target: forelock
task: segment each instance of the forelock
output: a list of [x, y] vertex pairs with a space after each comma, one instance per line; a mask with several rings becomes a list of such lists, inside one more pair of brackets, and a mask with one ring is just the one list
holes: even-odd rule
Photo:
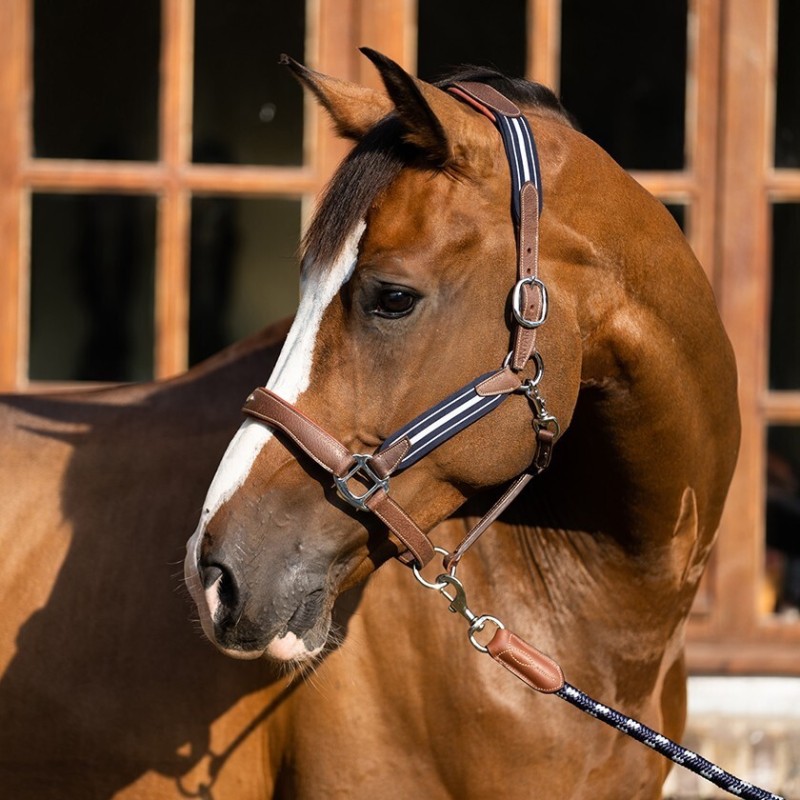
[[341, 164], [326, 189], [303, 242], [302, 252], [303, 262], [307, 264], [327, 264], [332, 262], [342, 249], [349, 234], [360, 220], [364, 219], [376, 198], [398, 175], [404, 166], [417, 158], [413, 147], [402, 140], [403, 127], [394, 115], [390, 115], [373, 127], [359, 142]]

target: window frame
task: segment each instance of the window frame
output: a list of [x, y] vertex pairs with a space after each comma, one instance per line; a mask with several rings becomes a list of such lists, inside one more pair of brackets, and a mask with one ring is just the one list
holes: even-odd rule
[[[40, 158], [32, 156], [33, 32], [33, 0], [8, 0], [0, 5], [0, 24], [5, 32], [0, 45], [0, 114], [17, 122], [4, 135], [0, 161], [0, 184], [5, 189], [0, 204], [0, 311], [0, 390], [44, 391], [63, 384], [28, 380], [30, 204], [32, 193], [131, 193], [156, 196], [157, 202], [154, 320], [154, 379], [163, 379], [179, 374], [188, 367], [190, 209], [192, 196], [209, 194], [301, 200], [305, 221], [316, 197], [349, 147], [336, 138], [329, 122], [308, 97], [305, 102], [304, 165], [289, 167], [192, 163], [192, 121], [194, 0], [161, 0], [161, 32], [158, 161], [116, 161]], [[339, 0], [306, 0], [306, 61], [318, 69], [357, 81], [354, 36], [376, 17], [366, 13], [368, 5]], [[408, 1], [384, 0], [377, 5], [402, 23], [380, 38], [387, 52], [398, 55], [399, 33], [407, 28]]]

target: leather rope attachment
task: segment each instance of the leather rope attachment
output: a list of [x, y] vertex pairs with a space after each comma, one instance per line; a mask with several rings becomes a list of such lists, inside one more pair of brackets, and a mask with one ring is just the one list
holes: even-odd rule
[[560, 665], [551, 658], [507, 629], [499, 628], [486, 646], [487, 650], [491, 657], [534, 690], [544, 693], [556, 693], [564, 687], [565, 679]]

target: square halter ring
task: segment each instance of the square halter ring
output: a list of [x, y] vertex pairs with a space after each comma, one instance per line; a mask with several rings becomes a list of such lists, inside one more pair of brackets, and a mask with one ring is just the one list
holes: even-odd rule
[[[383, 489], [388, 495], [389, 487], [389, 477], [382, 478], [370, 467], [369, 463], [373, 457], [367, 454], [354, 454], [355, 464], [344, 476], [333, 475], [337, 493], [340, 497], [358, 510], [364, 511], [368, 510], [367, 502], [378, 490]], [[354, 493], [349, 486], [349, 481], [355, 478], [360, 479], [367, 484], [365, 491], [361, 494]]]

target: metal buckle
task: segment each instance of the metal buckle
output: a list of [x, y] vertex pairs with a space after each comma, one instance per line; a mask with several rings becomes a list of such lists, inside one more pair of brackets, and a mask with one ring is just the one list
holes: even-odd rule
[[[519, 280], [515, 285], [512, 292], [512, 302], [511, 304], [514, 317], [518, 324], [525, 328], [530, 329], [537, 328], [545, 322], [548, 312], [548, 296], [546, 286], [539, 278], [530, 276]], [[522, 290], [525, 285], [538, 286], [541, 296], [541, 311], [538, 319], [534, 320], [529, 320], [525, 318], [522, 306]]]
[[[333, 475], [337, 493], [340, 497], [358, 510], [368, 510], [367, 502], [371, 496], [381, 489], [388, 493], [389, 489], [389, 477], [381, 478], [369, 465], [373, 455], [353, 454], [356, 464], [342, 477]], [[367, 487], [364, 493], [359, 495], [350, 490], [347, 482], [356, 477], [361, 478], [373, 484]]]

